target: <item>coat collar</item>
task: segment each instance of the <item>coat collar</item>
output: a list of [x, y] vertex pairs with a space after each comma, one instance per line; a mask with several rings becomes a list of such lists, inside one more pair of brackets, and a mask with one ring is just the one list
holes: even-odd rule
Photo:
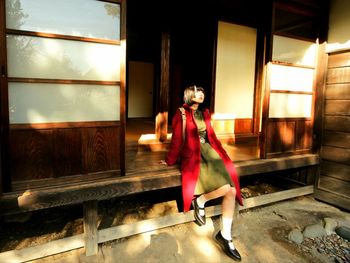
[[[192, 112], [193, 110], [193, 108], [192, 110], [188, 104], [183, 104], [183, 108], [188, 111]], [[199, 111], [200, 109], [203, 113], [204, 111], [204, 109], [203, 108], [199, 108]]]

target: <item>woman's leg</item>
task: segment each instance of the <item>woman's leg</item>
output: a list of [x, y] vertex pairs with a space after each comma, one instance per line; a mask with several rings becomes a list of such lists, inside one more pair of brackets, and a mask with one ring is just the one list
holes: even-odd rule
[[229, 187], [229, 189], [223, 197], [222, 206], [222, 216], [228, 218], [233, 218], [233, 217], [235, 206], [236, 189], [233, 187]]
[[228, 191], [226, 195], [223, 197], [222, 206], [222, 228], [221, 232], [224, 238], [228, 240], [232, 240], [231, 231], [232, 223], [234, 214], [235, 204], [236, 189], [234, 187], [230, 187], [230, 191]]
[[196, 199], [197, 203], [199, 207], [204, 208], [206, 202], [220, 197], [223, 197], [222, 206], [222, 217], [227, 218], [233, 218], [235, 203], [236, 189], [228, 184], [227, 184], [211, 192], [204, 194], [203, 194]]
[[234, 212], [235, 206], [235, 202], [236, 190], [234, 187], [230, 187], [230, 190], [224, 195], [222, 203], [222, 229], [216, 234], [216, 239], [227, 255], [232, 258], [239, 261], [241, 260], [241, 255], [235, 247], [232, 241], [232, 231], [231, 233]]
[[[231, 196], [230, 191], [231, 193], [231, 185], [227, 184], [215, 190], [205, 194], [203, 194], [195, 199], [193, 202], [194, 202], [195, 213], [195, 217], [199, 224], [201, 225], [205, 224], [205, 213], [204, 208], [207, 201], [221, 197], [226, 196], [227, 195]], [[226, 204], [225, 207], [225, 211], [230, 207], [230, 206]], [[228, 200], [224, 203], [228, 203], [229, 201]], [[226, 211], [225, 214], [228, 213]], [[229, 197], [225, 198], [228, 199], [228, 198]]]
[[231, 186], [228, 184], [226, 184], [215, 190], [211, 192], [201, 195], [207, 201], [221, 197], [225, 196], [230, 190]]
[[231, 240], [231, 229], [232, 225], [235, 206], [236, 189], [228, 184], [225, 185], [211, 192], [201, 195], [197, 200], [197, 202], [200, 207], [204, 207], [206, 201], [207, 201], [221, 197], [223, 197], [222, 206], [222, 228], [221, 233], [225, 239], [230, 240]]

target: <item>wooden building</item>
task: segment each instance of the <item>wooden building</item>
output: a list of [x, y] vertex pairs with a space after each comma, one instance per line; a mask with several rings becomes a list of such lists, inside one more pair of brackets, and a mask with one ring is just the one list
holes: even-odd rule
[[[350, 6], [347, 0], [278, 0], [248, 1], [242, 0], [192, 1], [82, 0], [57, 1], [51, 0], [5, 0], [0, 3], [1, 123], [0, 201], [1, 215], [71, 204], [84, 203], [88, 223], [96, 214], [97, 201], [135, 193], [180, 186], [179, 167], [158, 167], [159, 152], [150, 152], [141, 157], [140, 165], [129, 169], [127, 164], [136, 161], [129, 158], [126, 131], [129, 120], [135, 118], [156, 118], [152, 142], [161, 147], [167, 144], [171, 131], [168, 123], [182, 100], [183, 88], [192, 84], [203, 86], [206, 91], [206, 105], [213, 114], [213, 124], [222, 142], [238, 150], [249, 149], [252, 153], [248, 159], [238, 161], [233, 150], [232, 155], [241, 176], [285, 170], [287, 175], [304, 187], [297, 195], [313, 193], [317, 198], [345, 209], [350, 209]], [[88, 224], [87, 230], [96, 234], [97, 229]], [[87, 243], [96, 249], [96, 238]]]

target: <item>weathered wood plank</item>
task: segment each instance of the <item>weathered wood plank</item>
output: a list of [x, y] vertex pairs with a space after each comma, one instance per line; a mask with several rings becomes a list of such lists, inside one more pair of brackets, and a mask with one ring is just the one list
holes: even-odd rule
[[309, 185], [311, 186], [298, 187], [298, 188], [281, 191], [274, 193], [262, 195], [250, 198], [244, 200], [244, 206], [239, 208], [241, 209], [239, 210], [243, 210], [256, 207], [259, 206], [269, 204], [280, 201], [300, 196], [308, 195], [313, 193], [314, 189], [313, 185]]
[[348, 68], [334, 68], [328, 69], [327, 74], [327, 84], [346, 83], [350, 82], [350, 67], [346, 67]]
[[324, 129], [327, 130], [337, 131], [344, 132], [350, 132], [350, 117], [346, 116], [325, 116], [324, 119]]
[[350, 149], [347, 149], [329, 146], [323, 146], [321, 151], [322, 153], [321, 155], [323, 160], [324, 159], [330, 161], [332, 161], [345, 164], [350, 165]]
[[314, 196], [316, 199], [321, 200], [328, 203], [345, 209], [348, 210], [350, 209], [350, 198], [346, 198], [335, 193], [331, 193], [331, 192], [319, 189], [315, 189]]
[[326, 161], [322, 161], [320, 164], [320, 171], [321, 175], [337, 178], [337, 179], [350, 181], [350, 167], [349, 165], [341, 164], [333, 162]]
[[[43, 188], [24, 192], [6, 193], [0, 198], [0, 214], [6, 214], [40, 209], [65, 205], [82, 203], [82, 202], [94, 200], [103, 200], [115, 197], [129, 195], [142, 192], [181, 186], [181, 175], [178, 166], [169, 167], [158, 164], [158, 170], [134, 171], [126, 176], [114, 178], [110, 178], [100, 181], [70, 185], [68, 181], [66, 186], [56, 187], [47, 189]], [[264, 173], [314, 165], [318, 164], [318, 155], [312, 154], [307, 154], [303, 155], [299, 155], [269, 159], [245, 161], [235, 163], [236, 169], [240, 176]]]
[[83, 206], [84, 212], [84, 216], [83, 220], [84, 226], [84, 230], [85, 250], [86, 256], [94, 255], [97, 254], [98, 250], [98, 205], [97, 201], [87, 201], [89, 202], [84, 202]]
[[317, 59], [316, 70], [317, 73], [315, 77], [315, 83], [314, 87], [315, 91], [314, 98], [315, 106], [313, 115], [314, 119], [313, 136], [312, 134], [313, 139], [312, 148], [313, 152], [319, 152], [321, 145], [321, 141], [323, 130], [323, 117], [325, 92], [326, 86], [325, 79], [327, 67], [328, 58], [328, 54], [325, 53], [326, 43], [321, 43], [323, 44], [318, 45]]
[[324, 132], [323, 141], [323, 145], [330, 146], [334, 146], [344, 148], [350, 148], [350, 133], [337, 132], [331, 131], [326, 131]]
[[326, 99], [340, 99], [349, 100], [350, 98], [350, 84], [348, 83], [344, 83], [346, 84], [339, 84], [327, 85], [326, 88]]
[[50, 178], [39, 180], [30, 180], [14, 182], [12, 185], [12, 191], [14, 192], [25, 191], [26, 189], [45, 188], [45, 189], [52, 188], [58, 188], [66, 186], [68, 181], [70, 185], [80, 184], [84, 181], [84, 184], [91, 183], [108, 179], [112, 179], [121, 176], [120, 171], [110, 171], [106, 172], [89, 174], [82, 174], [64, 177], [54, 178]]
[[0, 253], [0, 262], [5, 263], [16, 263], [25, 262], [56, 254], [62, 253], [67, 251], [84, 247], [84, 234], [79, 234], [81, 235], [77, 235], [70, 237], [65, 238], [58, 240], [49, 242], [44, 244], [26, 248], [8, 251]]
[[350, 180], [348, 181], [339, 180], [339, 179], [326, 176], [320, 176], [318, 184], [318, 188], [324, 190], [326, 190], [333, 193], [344, 197], [349, 198], [350, 194]]
[[309, 166], [316, 165], [319, 163], [318, 155], [312, 154], [306, 154], [302, 155], [298, 155], [287, 157], [283, 157], [270, 159], [252, 160], [250, 161], [238, 162], [235, 164], [237, 172], [241, 176], [277, 171], [290, 169]]
[[326, 100], [325, 103], [325, 114], [328, 115], [350, 115], [350, 100]]
[[181, 184], [180, 174], [178, 168], [174, 168], [161, 170], [157, 171], [140, 173], [133, 176], [126, 176], [113, 179], [108, 179], [85, 184], [83, 183], [70, 186], [68, 181], [65, 187], [50, 189], [38, 189], [30, 191], [13, 193], [7, 193], [2, 196], [0, 200], [0, 213], [3, 214], [24, 211], [36, 210], [46, 208], [81, 203], [85, 201], [98, 200], [103, 200], [115, 197], [129, 195], [141, 192], [167, 188], [177, 186]]
[[342, 67], [346, 66], [350, 66], [350, 52], [345, 52], [343, 53], [331, 54], [329, 55], [328, 64], [328, 68]]

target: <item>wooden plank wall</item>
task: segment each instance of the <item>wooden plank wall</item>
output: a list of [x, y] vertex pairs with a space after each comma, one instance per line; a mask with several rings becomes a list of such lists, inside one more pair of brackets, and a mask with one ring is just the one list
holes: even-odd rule
[[320, 173], [317, 188], [323, 191], [316, 191], [316, 196], [323, 200], [345, 208], [350, 209], [350, 50], [345, 52], [329, 54], [328, 59], [328, 64], [327, 75], [324, 98], [324, 111], [321, 156]]
[[46, 128], [40, 129], [20, 128], [18, 127], [10, 129], [11, 183], [18, 183], [21, 181], [36, 180], [82, 174], [92, 173], [101, 171], [116, 170], [120, 169], [120, 127], [118, 122], [117, 126], [107, 126], [63, 128]]

